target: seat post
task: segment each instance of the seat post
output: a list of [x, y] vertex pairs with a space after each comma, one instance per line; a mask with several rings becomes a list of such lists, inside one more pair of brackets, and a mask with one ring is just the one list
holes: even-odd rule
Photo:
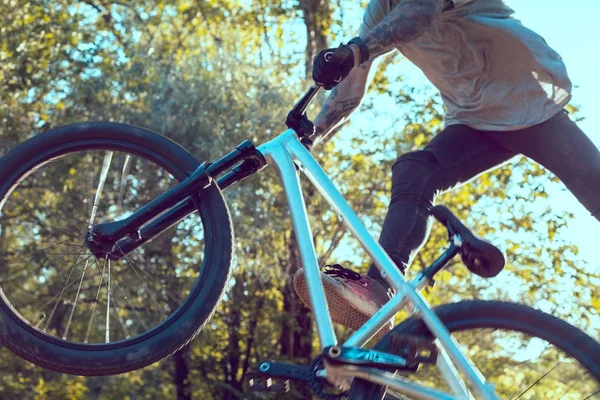
[[460, 251], [460, 245], [456, 243], [456, 239], [461, 238], [458, 236], [454, 236], [455, 239], [446, 250], [446, 251], [435, 260], [434, 260], [432, 264], [423, 271], [422, 270], [422, 275], [427, 278], [431, 282], [433, 282], [433, 277], [446, 266], [449, 261]]

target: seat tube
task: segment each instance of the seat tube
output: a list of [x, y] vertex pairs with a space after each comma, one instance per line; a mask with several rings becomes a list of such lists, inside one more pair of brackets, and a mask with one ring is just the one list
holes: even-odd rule
[[286, 138], [284, 136], [260, 147], [259, 151], [263, 154], [270, 164], [274, 164], [281, 177], [289, 207], [294, 231], [297, 240], [299, 252], [305, 275], [311, 304], [322, 349], [328, 346], [338, 345], [335, 334], [322, 282], [306, 208], [300, 184], [299, 175], [290, 154], [281, 143]]

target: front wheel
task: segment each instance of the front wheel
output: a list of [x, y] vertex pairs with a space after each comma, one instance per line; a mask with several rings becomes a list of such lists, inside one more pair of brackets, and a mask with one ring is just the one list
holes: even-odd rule
[[[600, 394], [600, 344], [576, 328], [561, 320], [537, 310], [522, 305], [495, 301], [467, 301], [441, 306], [433, 309], [461, 346], [465, 354], [472, 360], [489, 382], [495, 385], [497, 395], [503, 399], [571, 399], [576, 400], [591, 399]], [[419, 318], [411, 317], [396, 327], [375, 345], [375, 349], [389, 353], [392, 334], [414, 335], [431, 338], [429, 330]], [[451, 393], [435, 366], [423, 366], [418, 372], [405, 376], [413, 382]], [[387, 388], [356, 378], [349, 394], [349, 400], [368, 399], [380, 400], [384, 398]]]
[[65, 373], [81, 375], [104, 375], [121, 373], [144, 367], [172, 354], [193, 338], [210, 318], [221, 297], [230, 273], [232, 250], [232, 230], [228, 210], [216, 182], [193, 197], [197, 211], [117, 261], [95, 256], [84, 243], [84, 236], [91, 225], [121, 220], [186, 178], [200, 164], [191, 154], [167, 138], [145, 129], [116, 123], [83, 123], [57, 128], [36, 136], [7, 153], [0, 162], [0, 342], [19, 356], [41, 366]]

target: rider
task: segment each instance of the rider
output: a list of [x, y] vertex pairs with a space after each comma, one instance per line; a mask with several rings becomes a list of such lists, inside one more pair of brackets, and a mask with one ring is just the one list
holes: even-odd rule
[[[431, 222], [430, 211], [436, 196], [506, 162], [519, 153], [527, 156], [554, 173], [596, 219], [600, 218], [600, 152], [563, 109], [571, 99], [571, 83], [561, 57], [537, 34], [523, 26], [503, 0], [370, 0], [365, 12], [360, 34], [346, 45], [321, 51], [314, 60], [313, 79], [327, 90], [334, 88], [314, 123], [315, 133], [309, 138], [316, 144], [347, 119], [360, 104], [371, 78], [370, 72], [385, 53], [397, 50], [419, 67], [440, 92], [445, 105], [445, 129], [431, 140], [423, 149], [401, 155], [392, 168], [391, 200], [379, 241], [399, 269], [404, 273], [427, 238]], [[356, 330], [388, 300], [389, 287], [374, 266], [363, 276], [337, 265], [321, 274], [333, 321]], [[301, 269], [294, 277], [295, 289], [306, 305], [310, 305]]]

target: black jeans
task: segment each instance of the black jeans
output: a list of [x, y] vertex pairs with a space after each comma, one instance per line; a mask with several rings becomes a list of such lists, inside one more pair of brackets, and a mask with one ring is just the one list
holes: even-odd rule
[[[549, 120], [535, 126], [515, 131], [502, 132], [480, 131], [461, 125], [448, 126], [421, 150], [401, 155], [392, 168], [392, 184], [390, 205], [382, 230], [379, 242], [399, 268], [404, 272], [428, 237], [431, 224], [430, 209], [434, 204], [436, 196], [462, 184], [489, 170], [502, 165], [518, 154], [524, 155], [537, 162], [555, 174], [587, 209], [600, 221], [600, 153], [592, 142], [570, 118], [566, 111], [561, 111]], [[377, 269], [372, 265], [367, 275], [382, 280]]]

